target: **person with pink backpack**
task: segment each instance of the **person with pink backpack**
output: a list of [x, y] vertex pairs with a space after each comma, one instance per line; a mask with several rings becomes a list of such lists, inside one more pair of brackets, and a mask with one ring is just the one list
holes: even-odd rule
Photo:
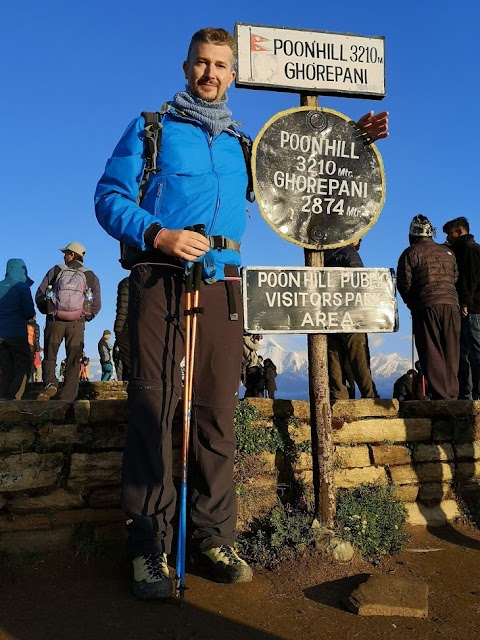
[[57, 264], [48, 271], [37, 290], [35, 297], [35, 301], [39, 311], [47, 316], [44, 337], [43, 381], [45, 386], [36, 399], [40, 401], [47, 401], [57, 395], [59, 384], [55, 374], [57, 354], [61, 343], [65, 339], [66, 362], [63, 386], [58, 395], [60, 400], [74, 401], [78, 393], [80, 364], [84, 348], [84, 336], [85, 322], [90, 321], [97, 315], [101, 307], [100, 283], [94, 272], [84, 267], [83, 262], [85, 248], [80, 242], [72, 242], [60, 250], [64, 255], [64, 264]]

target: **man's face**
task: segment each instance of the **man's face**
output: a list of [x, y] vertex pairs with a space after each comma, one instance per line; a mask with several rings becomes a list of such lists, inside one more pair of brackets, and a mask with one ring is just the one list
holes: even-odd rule
[[455, 228], [457, 229], [450, 230], [446, 235], [446, 240], [449, 244], [453, 244], [457, 239], [464, 235], [464, 231], [460, 228]]
[[216, 45], [205, 43], [198, 43], [192, 51], [189, 59], [183, 63], [183, 67], [190, 92], [195, 96], [209, 102], [220, 102], [224, 96], [226, 91], [230, 86], [236, 75], [233, 69], [233, 53], [230, 47], [226, 45]]

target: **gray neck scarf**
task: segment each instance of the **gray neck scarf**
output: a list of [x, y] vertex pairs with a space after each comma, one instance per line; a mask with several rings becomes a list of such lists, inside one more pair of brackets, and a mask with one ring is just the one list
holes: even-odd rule
[[189, 116], [203, 123], [208, 129], [210, 133], [214, 136], [218, 135], [232, 124], [231, 117], [232, 113], [226, 106], [227, 99], [225, 95], [221, 102], [208, 102], [194, 96], [188, 91], [183, 91], [176, 94], [172, 105]]

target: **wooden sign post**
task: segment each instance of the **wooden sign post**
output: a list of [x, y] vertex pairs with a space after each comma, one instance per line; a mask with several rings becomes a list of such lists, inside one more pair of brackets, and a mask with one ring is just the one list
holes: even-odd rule
[[[329, 528], [333, 528], [336, 510], [333, 464], [333, 446], [331, 412], [329, 389], [327, 341], [327, 336], [323, 334], [316, 334], [307, 336], [309, 375], [309, 391], [311, 427], [313, 482], [315, 505], [315, 512], [317, 519]], [[305, 266], [320, 268], [324, 266], [324, 252], [304, 248]], [[318, 108], [318, 95], [300, 94], [300, 106]]]
[[[347, 245], [360, 238], [376, 221], [384, 202], [384, 173], [381, 159], [373, 144], [369, 145], [361, 131], [343, 114], [318, 108], [318, 95], [337, 95], [381, 99], [385, 96], [384, 39], [344, 34], [283, 29], [253, 25], [237, 24], [235, 29], [238, 53], [236, 86], [300, 92], [300, 108], [279, 113], [266, 124], [253, 143], [252, 164], [255, 193], [259, 208], [267, 223], [283, 238], [304, 247], [305, 268], [323, 269], [324, 265], [324, 250]], [[308, 332], [309, 388], [313, 461], [313, 481], [316, 517], [329, 528], [333, 528], [336, 508], [333, 466], [333, 447], [328, 368], [327, 335], [321, 331], [349, 332], [341, 327], [335, 329], [324, 326]], [[284, 313], [283, 325], [289, 330], [288, 314]], [[272, 327], [276, 319], [272, 317], [267, 325]]]

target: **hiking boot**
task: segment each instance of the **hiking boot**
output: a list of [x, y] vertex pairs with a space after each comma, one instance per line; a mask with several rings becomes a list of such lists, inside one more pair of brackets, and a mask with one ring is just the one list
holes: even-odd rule
[[240, 558], [231, 546], [225, 545], [201, 552], [196, 552], [192, 557], [192, 562], [197, 566], [206, 569], [211, 576], [218, 582], [223, 583], [228, 583], [251, 582], [253, 575], [253, 570], [244, 560]]
[[171, 594], [171, 583], [166, 554], [157, 552], [140, 556], [134, 558], [132, 563], [133, 567], [132, 588], [134, 594], [137, 598], [149, 600], [150, 599], [161, 599], [168, 598]]
[[50, 383], [45, 386], [45, 388], [37, 395], [36, 400], [39, 401], [47, 401], [51, 398], [56, 395], [57, 391], [57, 387], [54, 384]]

